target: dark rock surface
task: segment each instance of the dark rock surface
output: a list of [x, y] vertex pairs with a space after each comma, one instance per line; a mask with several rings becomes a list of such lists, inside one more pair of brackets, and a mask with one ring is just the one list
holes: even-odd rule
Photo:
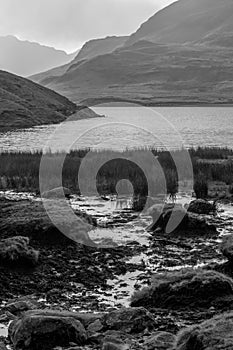
[[171, 272], [158, 274], [153, 277], [151, 285], [135, 293], [132, 299], [131, 306], [143, 306], [147, 308], [155, 307], [160, 308], [172, 308], [177, 309], [187, 307], [192, 309], [197, 308], [208, 308], [213, 307], [217, 308], [228, 307], [233, 304], [233, 280], [230, 278], [218, 272], [214, 271], [186, 269], [175, 272]]
[[81, 322], [72, 317], [52, 316], [48, 316], [32, 314], [26, 314], [25, 316], [12, 322], [9, 329], [9, 336], [16, 350], [44, 350], [53, 348], [55, 346], [67, 346], [70, 342], [74, 342], [78, 345], [82, 345], [85, 344], [87, 338], [85, 329]]
[[233, 312], [217, 316], [198, 325], [185, 329], [178, 334], [175, 350], [229, 350], [233, 349], [233, 339], [232, 335], [233, 321]]
[[109, 313], [105, 316], [104, 320], [104, 324], [107, 329], [112, 330], [123, 331], [127, 333], [139, 333], [147, 329], [153, 329], [155, 326], [155, 320], [152, 314], [150, 314], [147, 310], [142, 307], [134, 308], [125, 308], [115, 311]]
[[145, 350], [172, 350], [176, 339], [175, 335], [172, 334], [167, 332], [156, 332], [151, 335], [151, 336], [147, 338], [143, 344]]
[[216, 233], [216, 227], [208, 222], [205, 218], [191, 212], [187, 212], [184, 208], [179, 205], [168, 205], [163, 208], [159, 205], [156, 205], [150, 208], [150, 213], [153, 219], [153, 224], [149, 227], [149, 231], [156, 232], [172, 233], [189, 234], [187, 233], [195, 234], [199, 234], [203, 235], [205, 234]]

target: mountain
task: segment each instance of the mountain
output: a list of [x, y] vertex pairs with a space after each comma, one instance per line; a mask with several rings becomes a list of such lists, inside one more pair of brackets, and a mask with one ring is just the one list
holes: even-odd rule
[[[69, 115], [74, 120], [84, 117], [92, 117], [97, 116], [94, 112], [87, 108], [82, 106], [78, 106], [71, 102], [66, 98], [60, 95], [55, 92], [26, 79], [4, 71], [0, 71], [0, 130], [2, 131], [13, 128], [23, 128], [46, 124], [58, 123], [64, 121]], [[81, 112], [76, 114], [75, 112], [81, 110]]]
[[233, 0], [179, 0], [157, 13], [145, 23], [120, 47], [112, 52], [82, 61], [66, 70], [64, 74], [49, 81], [46, 85], [76, 102], [84, 102], [91, 105], [108, 99], [133, 101], [149, 105], [175, 103], [232, 103], [233, 73], [233, 17]]
[[85, 43], [81, 49], [72, 61], [65, 65], [34, 75], [30, 77], [30, 79], [41, 84], [46, 85], [52, 81], [54, 77], [58, 77], [64, 74], [71, 68], [78, 63], [91, 58], [96, 57], [96, 56], [113, 52], [117, 48], [123, 46], [128, 38], [127, 36], [123, 37], [118, 37], [114, 36], [112, 37], [108, 37], [99, 39], [91, 40]]
[[72, 54], [68, 55], [66, 52], [49, 47], [27, 41], [22, 41], [13, 36], [8, 36], [4, 37], [0, 36], [0, 69], [4, 70], [23, 76], [27, 76], [59, 66], [67, 63], [71, 61], [77, 53]]
[[107, 99], [133, 101], [148, 105], [174, 103], [197, 103], [232, 102], [233, 74], [233, 49], [218, 50], [201, 46], [155, 44], [147, 41], [141, 41], [129, 47], [122, 48], [111, 54], [99, 56], [81, 64], [74, 71], [69, 71], [49, 84], [49, 86], [74, 101], [92, 105]]
[[119, 36], [121, 37], [114, 36], [110, 36], [108, 37], [99, 39], [91, 40], [85, 43], [80, 51], [76, 57], [74, 61], [74, 63], [80, 61], [93, 58], [97, 56], [113, 52], [115, 49], [120, 47], [124, 45], [128, 38], [127, 36]]
[[[226, 35], [231, 37], [231, 41], [233, 38], [233, 0], [179, 0], [158, 12], [147, 21], [143, 23], [136, 33], [132, 34], [126, 43], [127, 47], [141, 40], [147, 40], [156, 43], [163, 43], [168, 44], [194, 42], [210, 42], [209, 38], [221, 38]], [[213, 40], [213, 44], [222, 43], [218, 40]]]

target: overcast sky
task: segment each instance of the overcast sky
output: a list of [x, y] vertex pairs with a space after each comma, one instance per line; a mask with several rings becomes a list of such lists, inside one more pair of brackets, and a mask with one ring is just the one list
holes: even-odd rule
[[103, 37], [109, 35], [127, 35], [135, 31], [139, 25], [161, 8], [175, 0], [37, 0], [0, 0], [0, 35], [15, 35], [21, 39], [40, 42], [41, 43], [71, 52], [77, 49], [86, 41], [95, 38]]

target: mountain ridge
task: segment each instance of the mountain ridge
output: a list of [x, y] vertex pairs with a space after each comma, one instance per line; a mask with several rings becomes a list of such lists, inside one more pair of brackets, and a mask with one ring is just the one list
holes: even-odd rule
[[[0, 69], [5, 70], [18, 75], [26, 77], [27, 76], [64, 64], [72, 60], [76, 56], [77, 52], [72, 54], [68, 54], [64, 51], [55, 49], [55, 48], [26, 40], [20, 40], [13, 36], [9, 35], [7, 36], [0, 36]], [[43, 56], [43, 60], [41, 59]]]
[[123, 46], [128, 37], [127, 36], [123, 37], [111, 36], [105, 37], [107, 38], [94, 39], [86, 42], [82, 47], [78, 53], [68, 64], [57, 67], [52, 69], [29, 77], [32, 81], [38, 82], [38, 83], [47, 85], [54, 77], [58, 77], [64, 74], [75, 65], [82, 61], [93, 58], [99, 55], [99, 54], [104, 55], [102, 54], [110, 53], [120, 46]]

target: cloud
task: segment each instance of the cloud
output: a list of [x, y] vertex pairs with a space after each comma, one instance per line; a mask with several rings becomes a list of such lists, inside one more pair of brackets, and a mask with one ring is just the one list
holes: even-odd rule
[[94, 38], [103, 37], [109, 35], [126, 35], [135, 31], [139, 25], [159, 9], [172, 2], [172, 0], [36, 0], [0, 0], [0, 35], [6, 35], [10, 34], [18, 36], [19, 38], [26, 39], [69, 50], [76, 49], [86, 41]]

